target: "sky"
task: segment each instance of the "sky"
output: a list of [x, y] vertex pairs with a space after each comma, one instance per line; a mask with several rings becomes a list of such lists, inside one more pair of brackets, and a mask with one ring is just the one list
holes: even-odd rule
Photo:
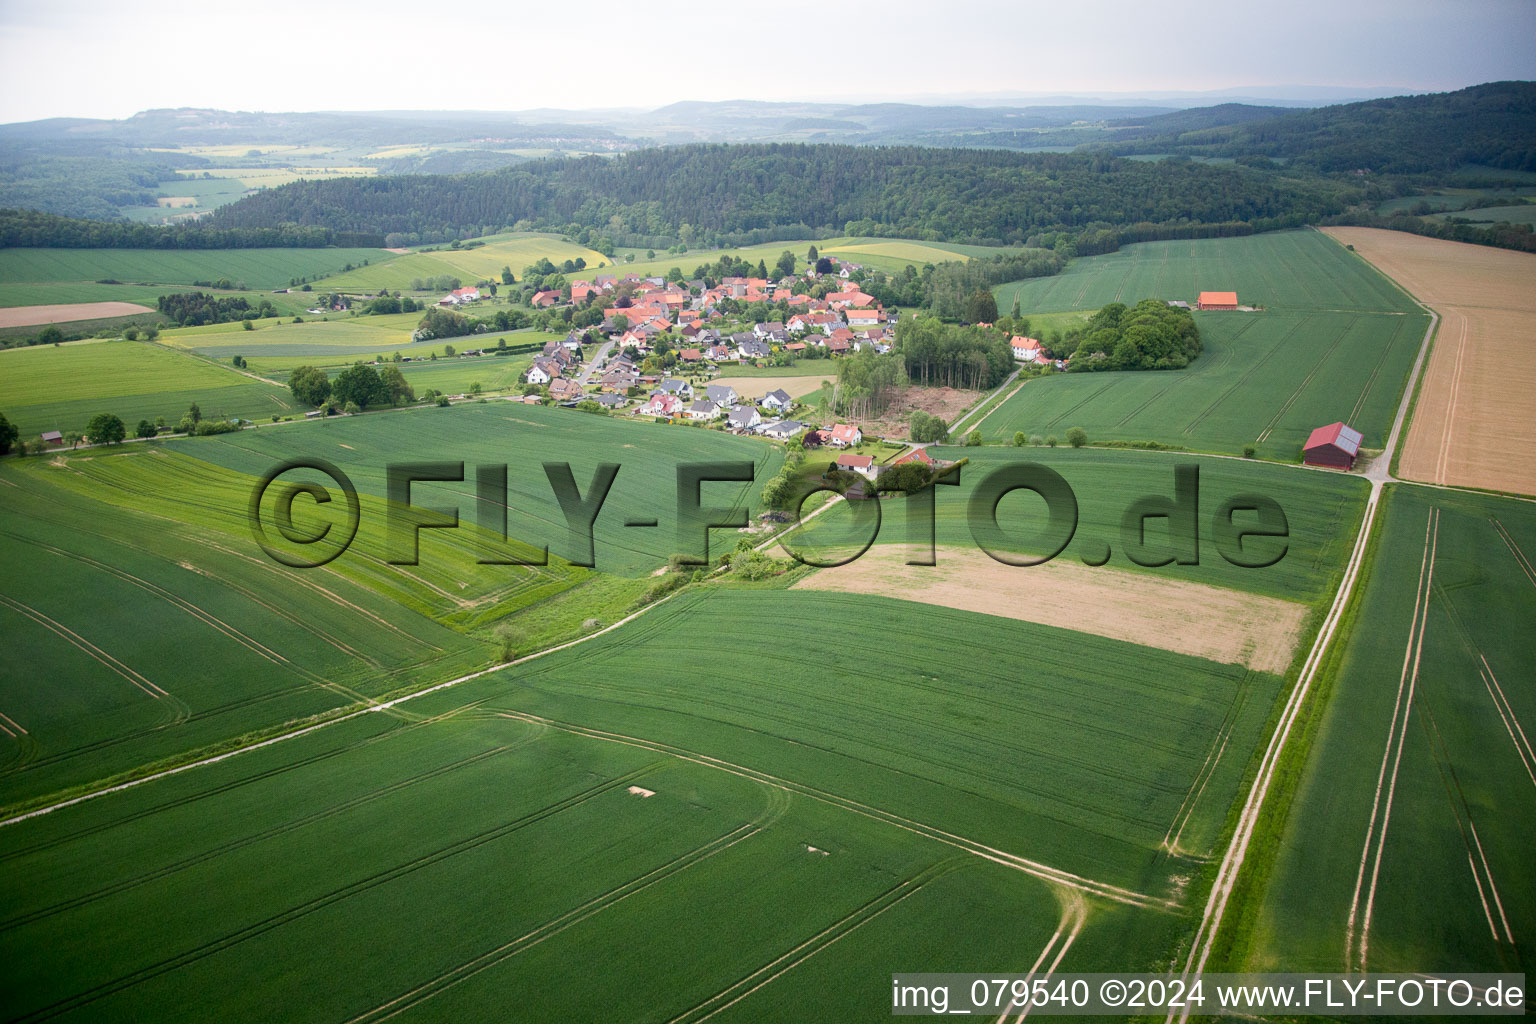
[[440, 7], [415, 0], [371, 0], [368, 4], [286, 0], [241, 4], [157, 0], [0, 0], [0, 123], [59, 116], [121, 118], [145, 109], [183, 106], [258, 111], [654, 107], [681, 100], [967, 100], [1025, 94], [1086, 96], [1243, 88], [1249, 95], [1276, 96], [1276, 86], [1322, 86], [1389, 94], [1451, 90], [1486, 81], [1536, 78], [1536, 0], [1170, 0], [1024, 0], [884, 0], [870, 6], [788, 0], [770, 4], [536, 5], [520, 0]]

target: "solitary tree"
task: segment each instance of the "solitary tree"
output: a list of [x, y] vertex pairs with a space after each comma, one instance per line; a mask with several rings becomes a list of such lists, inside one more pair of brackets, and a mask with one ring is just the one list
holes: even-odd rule
[[813, 245], [808, 248], [807, 259], [809, 263], [814, 265], [818, 261], [819, 255], [817, 247]]
[[1026, 445], [1027, 441], [1026, 435], [1021, 431], [1015, 433], [1012, 442], [1014, 447], [1023, 447]]
[[1069, 429], [1066, 435], [1068, 443], [1075, 448], [1080, 448], [1087, 443], [1088, 438], [1084, 429], [1076, 426]]
[[118, 416], [108, 413], [100, 413], [93, 417], [87, 425], [85, 434], [95, 444], [114, 444], [122, 442], [126, 436], [126, 430], [122, 421]]

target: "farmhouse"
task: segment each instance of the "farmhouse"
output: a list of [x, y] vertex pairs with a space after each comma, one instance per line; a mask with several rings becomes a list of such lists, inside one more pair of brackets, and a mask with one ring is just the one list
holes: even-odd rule
[[1352, 469], [1363, 438], [1362, 434], [1342, 422], [1336, 422], [1327, 426], [1317, 428], [1312, 432], [1303, 448], [1303, 462], [1307, 465], [1333, 468]]
[[1238, 308], [1237, 293], [1231, 292], [1202, 291], [1198, 297], [1197, 306], [1198, 310], [1234, 310]]
[[530, 301], [532, 305], [538, 308], [548, 308], [560, 302], [561, 296], [561, 292], [557, 290], [544, 290], [535, 292]]

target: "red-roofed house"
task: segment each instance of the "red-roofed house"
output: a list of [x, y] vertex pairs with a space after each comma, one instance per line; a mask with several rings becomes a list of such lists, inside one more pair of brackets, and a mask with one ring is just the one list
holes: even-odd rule
[[531, 300], [531, 304], [538, 308], [547, 308], [557, 304], [561, 301], [561, 292], [557, 290], [545, 290], [535, 292]]
[[[875, 465], [873, 458], [869, 456], [841, 454], [835, 462], [839, 470], [851, 471], [869, 479], [874, 479], [878, 473], [879, 467]], [[834, 437], [837, 432], [834, 428]]]
[[1303, 447], [1304, 465], [1351, 470], [1364, 437], [1360, 433], [1342, 422], [1337, 422], [1314, 430]]
[[908, 463], [922, 463], [930, 466], [934, 465], [934, 461], [924, 448], [917, 448], [911, 452], [893, 461], [890, 465], [900, 465]]
[[828, 443], [836, 447], [847, 447], [859, 444], [862, 440], [862, 432], [857, 425], [837, 424], [832, 428]]
[[876, 326], [880, 323], [882, 314], [878, 310], [870, 309], [849, 309], [846, 313], [846, 319], [850, 327], [871, 327]]
[[1021, 336], [1014, 336], [1009, 340], [1014, 359], [1021, 361], [1030, 362], [1034, 361], [1041, 351], [1041, 342], [1037, 339]]

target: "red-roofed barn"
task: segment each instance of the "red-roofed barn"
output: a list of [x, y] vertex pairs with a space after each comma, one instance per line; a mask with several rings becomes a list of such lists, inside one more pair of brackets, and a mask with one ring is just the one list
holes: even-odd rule
[[1351, 469], [1358, 454], [1363, 435], [1342, 422], [1338, 422], [1316, 429], [1312, 432], [1303, 448], [1303, 460], [1305, 465], [1345, 469]]

